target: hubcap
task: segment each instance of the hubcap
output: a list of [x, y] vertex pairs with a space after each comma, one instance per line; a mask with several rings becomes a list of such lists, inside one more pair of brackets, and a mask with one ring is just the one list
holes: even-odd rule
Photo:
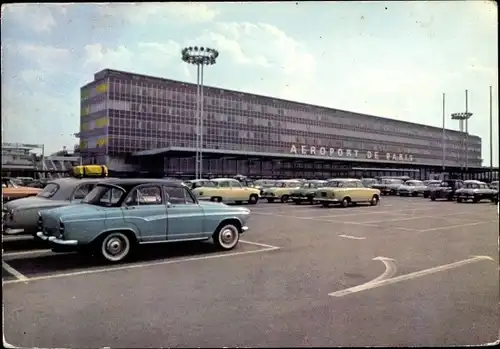
[[115, 255], [120, 253], [123, 249], [123, 242], [118, 237], [114, 237], [110, 239], [107, 244], [107, 248], [106, 248], [109, 253]]
[[234, 232], [230, 229], [226, 229], [222, 232], [221, 237], [221, 239], [224, 244], [230, 244], [234, 239]]

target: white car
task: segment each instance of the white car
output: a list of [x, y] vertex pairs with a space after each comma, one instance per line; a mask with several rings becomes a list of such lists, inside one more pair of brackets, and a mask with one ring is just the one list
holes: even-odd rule
[[399, 196], [416, 196], [423, 195], [423, 194], [427, 187], [422, 181], [418, 180], [409, 180], [404, 183], [398, 187], [397, 191]]

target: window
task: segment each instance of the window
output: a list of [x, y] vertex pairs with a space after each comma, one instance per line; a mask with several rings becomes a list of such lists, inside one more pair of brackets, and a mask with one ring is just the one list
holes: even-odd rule
[[231, 186], [230, 185], [229, 181], [222, 181], [218, 182], [218, 187], [226, 188]]
[[236, 188], [240, 188], [243, 186], [239, 183], [241, 182], [239, 182], [235, 180], [236, 181], [231, 181], [230, 183], [231, 187]]
[[166, 195], [166, 200], [170, 203], [175, 205], [178, 204], [195, 204], [195, 202], [191, 195], [188, 193], [186, 188], [180, 187], [164, 187], [165, 197]]
[[88, 184], [84, 184], [79, 186], [74, 192], [72, 200], [83, 200], [92, 189], [93, 189], [94, 185], [89, 183]]
[[130, 193], [124, 203], [128, 206], [133, 206], [154, 205], [159, 205], [163, 203], [160, 188], [156, 186], [150, 186], [146, 185], [135, 189]]
[[38, 197], [49, 198], [55, 195], [55, 194], [59, 189], [59, 185], [55, 183], [48, 183], [41, 192], [37, 195]]

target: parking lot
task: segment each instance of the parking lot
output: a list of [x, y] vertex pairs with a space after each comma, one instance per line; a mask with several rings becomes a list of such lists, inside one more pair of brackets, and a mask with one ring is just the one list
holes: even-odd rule
[[211, 242], [188, 244], [163, 244], [140, 249], [134, 260], [118, 266], [107, 266], [74, 253], [54, 254], [41, 243], [4, 237], [3, 246], [4, 333], [7, 343], [23, 347], [245, 347], [322, 346], [422, 346], [490, 344], [499, 339], [499, 272], [498, 249], [499, 224], [497, 207], [490, 203], [462, 204], [417, 198], [382, 197], [380, 205], [344, 208], [303, 205], [260, 203], [251, 207], [250, 230], [242, 236], [241, 244], [231, 252], [218, 252]]

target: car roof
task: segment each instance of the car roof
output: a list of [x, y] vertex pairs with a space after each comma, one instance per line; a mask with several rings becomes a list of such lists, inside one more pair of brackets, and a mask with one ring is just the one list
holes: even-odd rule
[[102, 184], [110, 184], [120, 186], [135, 186], [143, 184], [153, 184], [169, 186], [174, 187], [186, 187], [181, 181], [175, 180], [166, 179], [144, 178], [110, 178], [105, 180]]
[[347, 181], [345, 182], [352, 181], [360, 181], [359, 179], [353, 178], [331, 178], [333, 179], [328, 179], [328, 181]]
[[221, 181], [237, 181], [237, 179], [233, 178], [217, 178], [210, 180], [213, 181], [218, 182]]
[[465, 180], [464, 183], [473, 184], [486, 184], [486, 183], [481, 181], [475, 180]]

